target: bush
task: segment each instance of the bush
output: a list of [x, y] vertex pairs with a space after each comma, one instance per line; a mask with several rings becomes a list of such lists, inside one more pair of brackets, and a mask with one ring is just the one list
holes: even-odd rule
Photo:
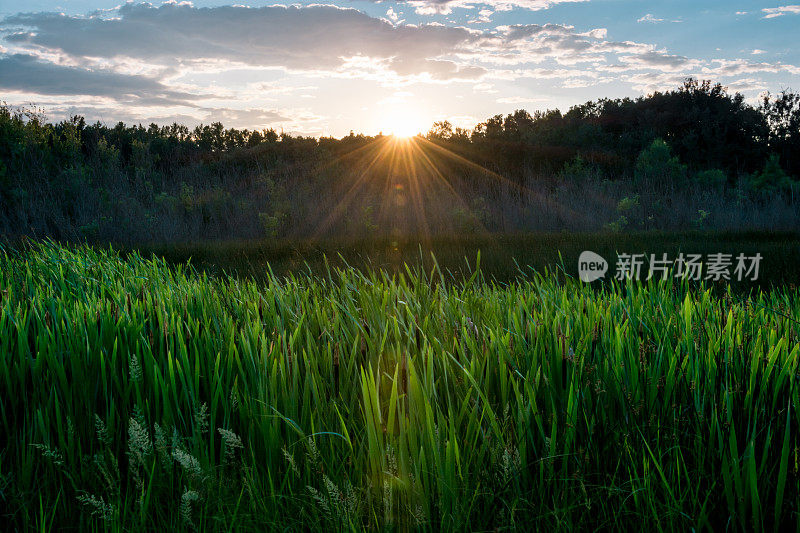
[[562, 179], [568, 179], [576, 181], [584, 181], [592, 175], [592, 169], [580, 155], [578, 155], [564, 166], [558, 176]]
[[784, 171], [780, 165], [778, 154], [772, 154], [766, 163], [764, 168], [761, 172], [754, 175], [751, 179], [751, 188], [757, 193], [768, 195], [784, 192], [792, 186], [792, 180]]
[[718, 189], [725, 185], [727, 181], [727, 176], [722, 170], [716, 169], [711, 169], [698, 172], [695, 177], [695, 182], [700, 186], [704, 188], [714, 189]]
[[674, 186], [682, 184], [686, 177], [686, 166], [681, 164], [677, 156], [673, 156], [669, 145], [662, 139], [655, 139], [650, 146], [643, 150], [637, 158], [636, 167], [634, 175], [637, 182], [655, 183], [659, 182]]
[[277, 237], [287, 217], [283, 212], [276, 212], [273, 214], [261, 212], [258, 215], [260, 223], [265, 235], [268, 237]]

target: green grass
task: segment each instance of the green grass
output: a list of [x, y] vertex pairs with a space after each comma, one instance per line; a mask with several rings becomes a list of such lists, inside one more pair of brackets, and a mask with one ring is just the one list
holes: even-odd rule
[[157, 259], [34, 243], [24, 250], [0, 252], [0, 520], [20, 530], [289, 530], [434, 529], [456, 530], [553, 529], [768, 529], [797, 526], [800, 510], [800, 391], [798, 377], [800, 299], [795, 290], [775, 288], [741, 297], [730, 291], [688, 286], [685, 282], [591, 286], [544, 272], [506, 284], [492, 283], [476, 272], [456, 282], [418, 268], [391, 275], [383, 270], [331, 270], [315, 276], [265, 277], [258, 282], [236, 277], [213, 277]]

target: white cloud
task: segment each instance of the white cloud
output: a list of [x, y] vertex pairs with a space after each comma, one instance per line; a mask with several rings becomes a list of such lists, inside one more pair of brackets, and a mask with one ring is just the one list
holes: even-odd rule
[[410, 5], [415, 8], [415, 12], [420, 15], [447, 15], [451, 13], [454, 8], [473, 8], [478, 5], [489, 6], [494, 10], [501, 11], [509, 11], [516, 8], [525, 9], [535, 11], [547, 9], [559, 4], [587, 2], [591, 0], [398, 0], [405, 1]]
[[735, 80], [735, 81], [726, 83], [725, 85], [730, 91], [737, 92], [760, 92], [766, 90], [766, 84], [761, 80], [754, 78], [744, 78]]
[[637, 22], [642, 23], [642, 22], [653, 23], [663, 22], [666, 20], [662, 18], [657, 18], [653, 15], [649, 13], [638, 19], [637, 18]]
[[[159, 6], [130, 4], [89, 16], [40, 13], [14, 15], [3, 20], [0, 50], [0, 89], [13, 95], [61, 97], [61, 102], [91, 108], [93, 96], [97, 108], [110, 109], [117, 105], [121, 117], [189, 117], [200, 121], [212, 116], [235, 125], [274, 124], [289, 116], [287, 131], [328, 131], [324, 118], [304, 106], [327, 110], [323, 94], [333, 86], [364, 87], [365, 95], [377, 90], [408, 90], [419, 83], [427, 86], [418, 95], [456, 81], [473, 89], [470, 99], [498, 104], [521, 104], [545, 101], [515, 95], [539, 86], [552, 88], [583, 88], [614, 81], [644, 92], [674, 89], [688, 76], [716, 79], [736, 90], [752, 91], [764, 87], [760, 74], [800, 75], [800, 68], [790, 64], [755, 61], [764, 50], [741, 50], [747, 59], [702, 59], [673, 54], [650, 43], [610, 39], [606, 28], [577, 27], [567, 24], [522, 24], [468, 28], [438, 23], [414, 25], [403, 22], [397, 3], [388, 8], [383, 19], [331, 5], [197, 8], [188, 4], [169, 3]], [[465, 19], [484, 23], [507, 3], [482, 1]], [[466, 1], [428, 0], [420, 8], [471, 7]], [[520, 0], [542, 9], [557, 2]], [[648, 14], [640, 22], [667, 22]], [[510, 82], [528, 83], [526, 90], [513, 87]], [[446, 98], [454, 101], [460, 91], [452, 90]], [[269, 110], [262, 115], [252, 110], [259, 106]]]
[[639, 23], [652, 23], [671, 22], [676, 23], [682, 21], [675, 19], [677, 20], [669, 20], [662, 18], [658, 18], [652, 14], [648, 13], [642, 17], [636, 20]]
[[715, 59], [710, 62], [710, 65], [702, 69], [703, 75], [722, 76], [732, 76], [749, 75], [756, 72], [775, 73], [779, 73], [783, 72], [794, 75], [800, 75], [800, 67], [794, 65], [782, 63], [756, 62], [745, 59], [725, 60], [727, 59]]
[[631, 84], [634, 89], [643, 93], [648, 94], [658, 91], [665, 91], [673, 89], [681, 85], [685, 79], [682, 74], [674, 74], [659, 72], [646, 72], [642, 73], [636, 73], [627, 77], [626, 81]]
[[487, 83], [478, 83], [473, 86], [473, 91], [489, 94], [495, 94], [499, 92], [497, 89], [495, 89], [493, 84]]
[[547, 101], [543, 98], [525, 97], [506, 97], [497, 99], [496, 102], [502, 104], [514, 104], [537, 103], [542, 103]]
[[490, 9], [483, 8], [479, 11], [477, 17], [473, 20], [469, 23], [488, 23], [491, 21], [491, 17], [495, 12]]
[[789, 5], [772, 8], [765, 8], [761, 10], [766, 15], [762, 18], [775, 18], [783, 16], [789, 14], [800, 14], [800, 5]]

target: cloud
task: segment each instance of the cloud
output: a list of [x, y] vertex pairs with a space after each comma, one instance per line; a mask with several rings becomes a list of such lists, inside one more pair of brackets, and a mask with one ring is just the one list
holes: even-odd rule
[[[572, 68], [538, 68], [539, 73], [570, 71], [563, 83], [574, 87], [589, 80], [608, 81], [598, 75], [605, 69], [606, 73], [655, 68], [668, 72], [686, 72], [701, 65], [699, 61], [661, 51], [646, 43], [607, 40], [607, 30], [601, 27], [579, 32], [574, 26], [562, 24], [516, 24], [480, 31], [437, 24], [411, 25], [370, 16], [355, 10], [330, 5], [250, 7], [236, 6], [198, 8], [188, 4], [169, 3], [159, 6], [129, 3], [117, 8], [83, 17], [50, 13], [19, 14], [5, 19], [6, 41], [16, 48], [85, 67], [126, 68], [125, 74], [138, 73], [137, 68], [161, 69], [179, 80], [179, 73], [206, 70], [220, 72], [243, 66], [256, 69], [275, 68], [312, 76], [359, 78], [393, 86], [422, 81], [480, 80], [491, 73], [512, 80], [515, 72], [531, 72], [530, 64], [554, 63]], [[557, 3], [550, 0], [524, 0], [529, 7], [542, 9]], [[400, 17], [391, 7], [386, 14], [391, 19]], [[482, 10], [479, 15], [488, 17], [489, 10]], [[448, 0], [431, 0], [446, 5]]]
[[640, 68], [657, 69], [667, 72], [673, 72], [684, 71], [699, 66], [700, 62], [680, 55], [671, 55], [664, 52], [654, 50], [634, 55], [620, 57], [620, 62]]
[[483, 8], [485, 9], [479, 9], [478, 16], [474, 19], [468, 22], [474, 24], [483, 24], [491, 22], [491, 16], [495, 13], [490, 9]]
[[72, 66], [65, 66], [43, 61], [33, 55], [21, 54], [0, 56], [0, 88], [5, 90], [39, 94], [69, 96], [82, 95], [106, 97], [142, 105], [193, 105], [188, 101], [194, 99], [198, 96], [172, 90], [159, 81], [145, 76], [130, 75], [102, 70], [89, 70]]
[[634, 89], [643, 93], [648, 94], [658, 91], [666, 91], [674, 89], [682, 84], [685, 80], [684, 74], [673, 74], [661, 72], [645, 72], [641, 73], [636, 73], [627, 77], [626, 81], [631, 84]]
[[766, 89], [766, 84], [761, 80], [753, 78], [746, 78], [740, 79], [725, 84], [729, 91], [738, 92], [760, 92]]
[[506, 97], [497, 99], [496, 102], [502, 104], [514, 104], [537, 103], [542, 103], [547, 101], [543, 98], [521, 97]]
[[506, 41], [515, 41], [527, 39], [531, 37], [540, 36], [552, 37], [553, 36], [571, 36], [576, 34], [575, 30], [573, 26], [548, 23], [543, 25], [533, 24], [502, 26], [496, 28], [505, 34]]
[[478, 83], [473, 86], [473, 90], [476, 92], [480, 92], [488, 94], [495, 94], [499, 92], [492, 84], [483, 82], [485, 83]]
[[676, 23], [682, 21], [678, 20], [669, 20], [662, 18], [656, 18], [653, 14], [647, 13], [642, 17], [637, 20], [638, 23], [652, 23], [671, 22]]
[[638, 19], [637, 18], [637, 22], [642, 23], [644, 22], [649, 23], [654, 23], [663, 22], [666, 20], [661, 18], [657, 18], [653, 15], [649, 13]]
[[710, 62], [712, 64], [702, 69], [703, 74], [717, 76], [733, 76], [748, 75], [756, 72], [777, 73], [783, 72], [795, 75], [800, 75], [800, 67], [794, 65], [782, 63], [756, 62], [745, 59], [737, 59], [731, 60], [719, 59], [715, 59]]
[[50, 101], [45, 99], [37, 103], [37, 107], [46, 107], [48, 120], [58, 121], [77, 115], [83, 116], [89, 123], [97, 121], [106, 124], [114, 124], [120, 121], [130, 124], [146, 124], [169, 125], [177, 123], [190, 127], [220, 121], [227, 127], [254, 129], [265, 129], [274, 128], [304, 134], [319, 134], [323, 132], [329, 117], [320, 115], [304, 108], [278, 109], [212, 107], [200, 107], [176, 111], [171, 108], [141, 108], [129, 106], [121, 107], [91, 99], [70, 103], [56, 100]]
[[580, 63], [600, 63], [605, 61], [604, 54], [617, 52], [622, 50], [629, 51], [640, 48], [633, 43], [618, 43], [606, 41], [607, 29], [597, 28], [584, 32], [579, 32], [572, 26], [556, 24], [527, 24], [523, 25], [500, 26], [496, 28], [492, 38], [488, 37], [481, 42], [476, 54], [484, 61], [498, 65], [509, 65], [525, 63], [539, 63], [546, 60], [551, 60], [563, 65], [572, 65]]
[[334, 70], [344, 64], [344, 58], [361, 57], [383, 60], [385, 69], [420, 75], [428, 74], [437, 79], [470, 75], [479, 75], [479, 71], [459, 69], [441, 64], [442, 57], [474, 42], [478, 37], [466, 29], [436, 25], [395, 25], [385, 20], [374, 18], [355, 10], [326, 5], [251, 8], [239, 6], [196, 8], [188, 4], [167, 3], [160, 6], [127, 3], [114, 11], [86, 17], [49, 13], [19, 14], [5, 19], [5, 25], [21, 28], [6, 37], [6, 41], [16, 46], [58, 52], [74, 58], [129, 58], [173, 66], [189, 66], [217, 61], [264, 67], [279, 67], [297, 71]]
[[[606, 29], [547, 23], [464, 28], [435, 23], [415, 25], [402, 21], [403, 7], [425, 6], [437, 8], [472, 7], [471, 0], [413, 0], [388, 7], [383, 18], [331, 5], [199, 8], [186, 3], [132, 4], [84, 16], [47, 13], [16, 14], [0, 23], [0, 90], [12, 92], [17, 99], [51, 95], [61, 109], [70, 106], [81, 108], [114, 110], [105, 115], [167, 122], [176, 117], [187, 123], [216, 120], [242, 127], [285, 124], [288, 131], [323, 132], [329, 127], [316, 112], [327, 113], [330, 108], [317, 86], [338, 85], [365, 91], [367, 99], [374, 89], [407, 87], [420, 82], [433, 82], [440, 87], [455, 80], [469, 82], [477, 98], [500, 104], [536, 103], [541, 100], [512, 95], [526, 92], [506, 89], [513, 82], [565, 89], [588, 87], [614, 81], [645, 92], [675, 88], [688, 76], [735, 80], [730, 86], [750, 91], [763, 86], [758, 73], [800, 75], [800, 68], [788, 64], [759, 62], [749, 49], [743, 52], [748, 59], [700, 59], [675, 54], [644, 42], [611, 40]], [[476, 9], [462, 19], [477, 23], [508, 16], [498, 12], [514, 5], [543, 10], [559, 1], [531, 0], [475, 2]], [[276, 99], [297, 109], [254, 110], [258, 106], [278, 107]], [[639, 22], [668, 22], [648, 13]], [[309, 90], [315, 91], [316, 99], [308, 99]], [[348, 110], [328, 120], [337, 121]]]
[[771, 8], [765, 8], [761, 10], [766, 15], [762, 18], [775, 18], [783, 16], [789, 14], [800, 14], [800, 5], [789, 5], [785, 6]]
[[489, 6], [498, 11], [508, 11], [516, 8], [520, 8], [535, 11], [547, 9], [559, 4], [588, 2], [590, 0], [399, 0], [404, 1], [415, 8], [416, 13], [422, 15], [450, 14], [454, 8], [472, 8], [478, 5], [482, 5]]

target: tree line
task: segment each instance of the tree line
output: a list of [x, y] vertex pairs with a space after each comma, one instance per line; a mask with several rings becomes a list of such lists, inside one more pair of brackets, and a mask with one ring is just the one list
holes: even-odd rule
[[[269, 129], [255, 130], [226, 128], [219, 122], [195, 127], [88, 123], [80, 115], [51, 124], [40, 111], [0, 106], [0, 233], [7, 237], [26, 235], [105, 241], [135, 241], [279, 237], [389, 233], [557, 230], [679, 229], [694, 225], [729, 229], [797, 227], [797, 178], [800, 174], [800, 95], [789, 91], [763, 96], [756, 105], [712, 82], [689, 79], [678, 89], [635, 98], [597, 99], [562, 112], [553, 110], [495, 115], [469, 131], [438, 121], [418, 144], [421, 173], [431, 174], [417, 192], [416, 214], [404, 199], [388, 206], [386, 183], [410, 191], [416, 184], [386, 161], [367, 165], [362, 155], [387, 142], [386, 137], [351, 134], [340, 139], [296, 136]], [[589, 209], [592, 216], [570, 216]]]

